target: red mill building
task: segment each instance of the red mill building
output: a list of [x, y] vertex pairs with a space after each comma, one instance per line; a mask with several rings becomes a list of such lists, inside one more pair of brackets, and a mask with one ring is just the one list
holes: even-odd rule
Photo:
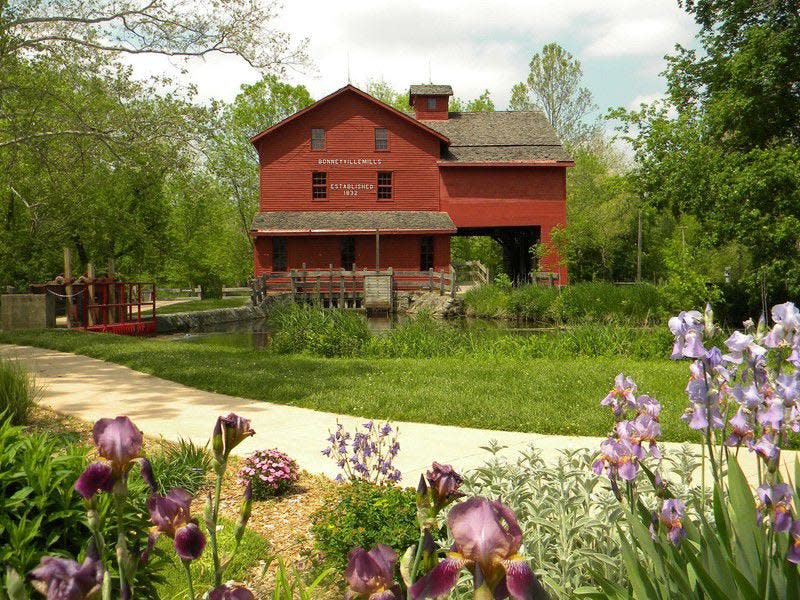
[[[450, 238], [454, 235], [488, 235], [502, 244], [506, 272], [515, 280], [525, 279], [531, 271], [531, 244], [548, 241], [552, 227], [565, 225], [565, 169], [573, 164], [545, 117], [539, 112], [448, 113], [448, 102], [453, 90], [448, 85], [413, 85], [408, 96], [414, 117], [391, 108], [349, 84], [252, 138], [260, 158], [260, 210], [251, 226], [255, 244], [255, 275], [275, 275], [304, 267], [311, 270], [391, 269], [395, 272], [450, 272]], [[566, 270], [554, 254], [544, 258], [541, 270], [557, 273], [560, 283], [566, 283]]]

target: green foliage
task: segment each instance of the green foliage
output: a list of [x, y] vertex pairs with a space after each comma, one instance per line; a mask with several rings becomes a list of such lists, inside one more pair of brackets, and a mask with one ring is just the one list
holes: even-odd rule
[[25, 369], [19, 361], [0, 359], [0, 419], [8, 419], [14, 425], [21, 425], [26, 423], [31, 411], [35, 405], [40, 394], [40, 390], [37, 385], [34, 376]]
[[[334, 573], [334, 569], [327, 569], [314, 578], [311, 582], [307, 583], [304, 580], [303, 575], [295, 570], [289, 571], [281, 558], [278, 558], [278, 565], [275, 576], [275, 586], [274, 590], [270, 596], [271, 600], [315, 600], [323, 583]], [[265, 565], [263, 571], [266, 571], [272, 561], [268, 561]]]
[[46, 434], [27, 433], [20, 427], [12, 426], [8, 419], [0, 421], [0, 565], [7, 565], [24, 574], [37, 565], [42, 555], [57, 554], [75, 557], [81, 552], [89, 536], [85, 523], [85, 509], [79, 496], [73, 492], [72, 486], [86, 463], [86, 449], [72, 445], [62, 446], [57, 439]]
[[466, 474], [464, 488], [467, 493], [502, 499], [515, 513], [524, 533], [524, 555], [533, 559], [537, 575], [553, 598], [573, 598], [578, 590], [594, 583], [592, 573], [597, 573], [617, 584], [624, 584], [622, 562], [619, 552], [620, 539], [614, 524], [624, 521], [624, 511], [609, 490], [605, 489], [601, 479], [592, 473], [591, 465], [594, 455], [587, 450], [562, 451], [554, 462], [545, 463], [538, 451], [532, 447], [524, 451], [513, 461], [500, 456], [501, 446], [493, 445], [485, 449], [492, 455], [482, 466]]
[[[233, 552], [235, 545], [235, 523], [221, 518], [218, 541], [222, 557], [226, 559], [232, 556], [225, 571], [225, 580], [242, 581], [252, 577], [254, 567], [269, 557], [270, 546], [267, 539], [249, 529], [245, 530], [240, 544], [235, 554]], [[169, 560], [162, 570], [163, 579], [156, 587], [158, 600], [184, 600], [187, 596], [187, 585], [182, 564], [172, 547], [172, 541], [163, 535], [155, 546], [168, 556]], [[210, 548], [207, 547], [199, 559], [191, 563], [195, 593], [200, 597], [214, 588], [214, 574]]]
[[[480, 317], [501, 317], [508, 316], [542, 324], [555, 324], [568, 323], [572, 324], [612, 322], [635, 324], [660, 323], [669, 308], [660, 289], [649, 284], [617, 285], [601, 282], [575, 284], [559, 288], [536, 285], [523, 285], [508, 291], [498, 285], [478, 287], [467, 292], [464, 298], [468, 314]], [[692, 305], [693, 298], [681, 298], [684, 306]], [[705, 300], [699, 305], [704, 306]]]
[[160, 494], [165, 495], [172, 488], [183, 488], [194, 496], [204, 484], [212, 466], [212, 458], [207, 446], [200, 447], [187, 440], [180, 438], [178, 442], [161, 441], [159, 449], [151, 453], [149, 457]]
[[468, 261], [480, 261], [488, 268], [490, 277], [502, 273], [502, 248], [498, 242], [488, 236], [453, 236], [451, 240], [451, 262], [458, 273], [469, 270]]
[[419, 533], [417, 522], [416, 494], [414, 490], [387, 486], [378, 486], [364, 482], [341, 483], [336, 491], [336, 497], [312, 515], [311, 520], [315, 549], [322, 553], [325, 564], [341, 573], [347, 565], [347, 554], [355, 547], [370, 549], [379, 543], [404, 551], [408, 547], [416, 543]]
[[[621, 539], [621, 549], [632, 591], [608, 581], [601, 581], [601, 587], [608, 597], [665, 600], [673, 598], [754, 600], [758, 598], [794, 598], [800, 596], [800, 575], [796, 566], [786, 561], [789, 535], [771, 533], [768, 528], [757, 524], [755, 501], [749, 484], [735, 458], [729, 457], [726, 493], [720, 482], [715, 483], [710, 507], [700, 506], [700, 513], [682, 520], [687, 536], [676, 546], [670, 543], [663, 529], [655, 537], [651, 536], [644, 514], [628, 513], [628, 525], [632, 534], [629, 540]], [[702, 513], [707, 508], [711, 508], [711, 518]]]
[[220, 278], [217, 274], [209, 273], [204, 275], [200, 281], [200, 294], [201, 300], [213, 300], [222, 298], [222, 290], [223, 286]]
[[409, 97], [406, 91], [396, 91], [389, 83], [382, 79], [376, 80], [369, 80], [366, 89], [367, 93], [382, 102], [398, 110], [407, 114], [411, 114], [411, 108], [409, 104]]
[[272, 339], [272, 350], [281, 354], [308, 353], [323, 356], [356, 356], [361, 353], [370, 336], [365, 319], [361, 316], [352, 312], [337, 309], [323, 310], [314, 306], [289, 303], [276, 307], [270, 312], [269, 322], [276, 329]]
[[495, 105], [491, 98], [490, 90], [486, 89], [480, 96], [472, 100], [465, 102], [459, 98], [454, 96], [450, 98], [448, 110], [451, 112], [491, 112], [495, 111]]

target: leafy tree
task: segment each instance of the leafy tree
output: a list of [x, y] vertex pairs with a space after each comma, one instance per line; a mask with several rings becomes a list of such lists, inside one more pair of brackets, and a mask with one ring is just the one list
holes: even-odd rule
[[449, 112], [492, 112], [496, 109], [488, 88], [478, 98], [465, 102], [456, 96], [451, 97], [449, 107]]
[[209, 167], [228, 196], [234, 209], [235, 220], [249, 253], [243, 260], [252, 261], [252, 241], [248, 235], [253, 218], [258, 209], [258, 156], [249, 138], [311, 104], [313, 100], [305, 87], [283, 83], [275, 75], [267, 75], [255, 84], [244, 85], [232, 104], [218, 106], [218, 120], [209, 150]]
[[544, 46], [541, 53], [535, 53], [529, 63], [530, 71], [526, 81], [517, 83], [512, 87], [509, 108], [516, 111], [541, 110], [545, 115], [563, 141], [573, 147], [590, 137], [596, 128], [585, 121], [596, 108], [590, 90], [581, 86], [582, 74], [581, 62], [557, 43], [549, 43]]
[[404, 92], [399, 92], [392, 87], [389, 83], [382, 79], [374, 80], [368, 80], [367, 87], [367, 92], [376, 99], [398, 110], [407, 114], [411, 114], [411, 109], [409, 102], [408, 94]]

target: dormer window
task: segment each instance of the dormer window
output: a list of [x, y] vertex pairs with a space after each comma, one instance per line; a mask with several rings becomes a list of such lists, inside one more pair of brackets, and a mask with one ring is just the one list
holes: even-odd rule
[[374, 133], [374, 143], [376, 151], [388, 150], [388, 132], [386, 128], [375, 128]]
[[427, 100], [427, 110], [428, 110], [432, 111], [437, 109], [437, 99], [434, 97], [428, 97]]
[[325, 130], [322, 128], [311, 128], [311, 150], [325, 150]]

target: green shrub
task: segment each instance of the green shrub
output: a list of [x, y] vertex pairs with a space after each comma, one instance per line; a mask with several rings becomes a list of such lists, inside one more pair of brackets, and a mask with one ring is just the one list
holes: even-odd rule
[[152, 453], [149, 457], [160, 493], [164, 495], [171, 489], [177, 487], [185, 489], [193, 495], [202, 487], [212, 466], [212, 459], [207, 446], [201, 447], [181, 438], [177, 443], [162, 440], [160, 449]]
[[466, 292], [464, 296], [464, 300], [468, 315], [472, 316], [488, 318], [502, 318], [508, 315], [509, 292], [500, 286], [492, 284], [473, 287]]
[[216, 274], [208, 274], [200, 281], [200, 296], [201, 300], [220, 299], [223, 297], [223, 285], [221, 279]]
[[463, 333], [450, 323], [435, 319], [428, 313], [421, 313], [416, 317], [402, 323], [380, 336], [373, 337], [368, 350], [369, 354], [384, 357], [426, 358], [436, 356], [449, 356], [460, 353], [464, 346]]
[[18, 361], [0, 359], [0, 414], [4, 414], [10, 419], [12, 424], [17, 425], [25, 424], [40, 395], [40, 390], [37, 386], [33, 375], [29, 373]]
[[419, 533], [416, 518], [416, 494], [414, 490], [394, 487], [378, 486], [363, 482], [353, 482], [339, 485], [335, 499], [314, 513], [311, 518], [315, 547], [323, 556], [326, 565], [341, 573], [347, 565], [347, 555], [354, 546], [369, 549], [380, 543], [386, 544], [402, 553], [408, 547], [417, 542]]
[[524, 285], [514, 289], [509, 298], [509, 312], [515, 317], [539, 323], [551, 323], [560, 321], [559, 315], [554, 312], [554, 307], [559, 297], [560, 292], [559, 288], [536, 285]]
[[270, 312], [269, 322], [275, 331], [272, 338], [271, 349], [278, 354], [307, 353], [319, 356], [331, 357], [338, 356], [355, 356], [361, 354], [370, 337], [366, 321], [361, 315], [348, 311], [336, 309], [324, 309], [314, 306], [291, 303], [277, 306]]

